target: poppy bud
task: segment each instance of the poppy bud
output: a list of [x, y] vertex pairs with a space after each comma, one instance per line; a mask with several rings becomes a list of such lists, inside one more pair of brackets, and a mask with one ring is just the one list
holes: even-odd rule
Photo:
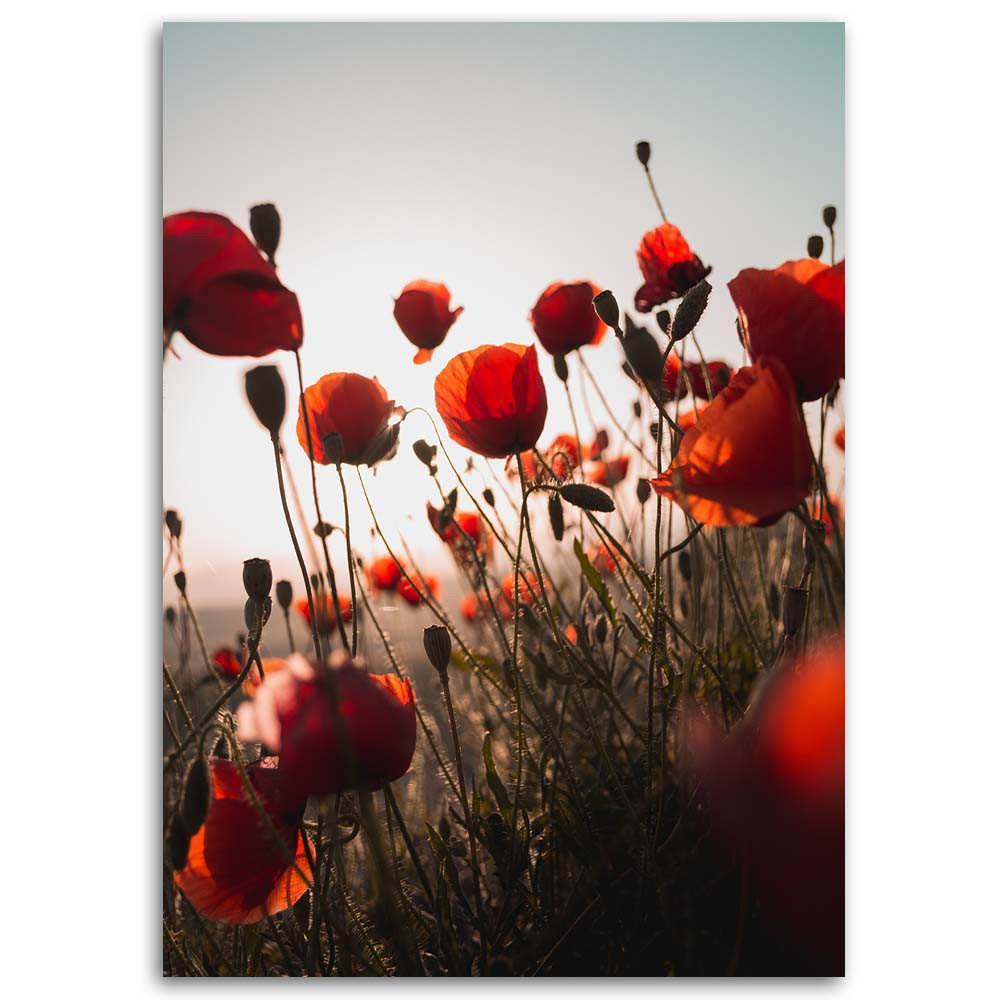
[[673, 319], [671, 337], [674, 342], [680, 341], [693, 331], [705, 310], [712, 287], [707, 280], [703, 279], [685, 294], [677, 308]]
[[398, 441], [401, 424], [397, 423], [384, 428], [370, 443], [361, 456], [359, 463], [374, 467], [378, 462], [392, 458], [398, 447]]
[[440, 625], [432, 625], [425, 628], [423, 635], [423, 645], [429, 661], [441, 675], [445, 675], [451, 657], [452, 643], [447, 628]]
[[189, 835], [193, 836], [201, 828], [207, 814], [211, 799], [211, 783], [208, 764], [204, 756], [200, 752], [191, 765], [184, 782], [180, 814]]
[[619, 307], [612, 290], [603, 290], [592, 300], [596, 313], [603, 323], [617, 331], [619, 327]]
[[343, 440], [341, 436], [338, 432], [333, 432], [322, 439], [322, 445], [324, 454], [330, 463], [337, 465], [342, 463], [344, 456]]
[[285, 386], [280, 372], [275, 365], [261, 365], [247, 371], [245, 375], [245, 391], [247, 399], [258, 421], [274, 436], [280, 429], [286, 413], [286, 395]]
[[823, 253], [824, 241], [822, 235], [812, 235], [808, 238], [807, 245], [807, 250], [808, 256], [814, 259], [819, 259]]
[[556, 354], [553, 359], [554, 369], [557, 376], [562, 382], [566, 383], [569, 376], [567, 362], [564, 354]]
[[167, 838], [167, 847], [171, 866], [176, 872], [184, 869], [187, 863], [190, 841], [190, 835], [179, 812], [173, 816], [168, 827]]
[[173, 606], [168, 606], [165, 610], [164, 615], [166, 623], [170, 626], [174, 626], [176, 619], [176, 612]]
[[607, 618], [602, 614], [598, 619], [595, 626], [595, 637], [598, 643], [603, 644], [607, 638], [608, 632], [608, 625]]
[[796, 587], [785, 587], [782, 605], [782, 621], [785, 633], [789, 638], [794, 637], [802, 626], [805, 616], [808, 598], [808, 590]]
[[319, 521], [313, 528], [314, 533], [321, 538], [327, 538], [333, 531], [333, 526], [327, 522], [323, 521]]
[[212, 756], [218, 758], [226, 760], [230, 760], [230, 751], [229, 744], [225, 736], [220, 736], [212, 752]]
[[253, 206], [250, 210], [250, 229], [258, 248], [266, 255], [272, 264], [280, 239], [281, 225], [280, 216], [274, 205], [270, 203], [265, 203]]
[[561, 487], [559, 492], [563, 498], [573, 505], [589, 511], [608, 513], [615, 510], [614, 500], [605, 492], [595, 487], [585, 484], [572, 483]]
[[253, 598], [249, 598], [246, 603], [244, 609], [244, 618], [247, 629], [252, 633], [257, 629], [257, 621], [258, 609], [260, 609], [261, 615], [261, 629], [265, 625], [269, 617], [272, 606], [272, 601], [270, 597], [266, 597], [263, 601], [257, 602]]
[[831, 205], [824, 207], [822, 216], [824, 224], [829, 228], [832, 228], [836, 221], [837, 215], [836, 207]]
[[669, 335], [672, 323], [672, 318], [668, 309], [665, 308], [658, 311], [655, 315], [656, 321], [660, 329], [665, 335]]
[[636, 494], [637, 498], [641, 504], [645, 504], [648, 500], [651, 494], [651, 487], [648, 479], [644, 479], [640, 478], [637, 482], [636, 487]]
[[423, 439], [419, 439], [412, 444], [413, 451], [419, 461], [431, 469], [436, 455], [437, 447], [431, 445]]
[[642, 378], [656, 382], [661, 376], [664, 358], [656, 339], [645, 328], [629, 323], [627, 331], [622, 339], [622, 345], [629, 363], [634, 372]]
[[272, 584], [272, 573], [269, 561], [261, 558], [253, 558], [244, 561], [243, 568], [243, 583], [248, 596], [256, 601], [261, 602], [269, 595]]
[[630, 379], [634, 381], [638, 381], [637, 380], [635, 373], [630, 364], [627, 361], [622, 363], [621, 367], [624, 374]]
[[637, 157], [641, 165], [645, 167], [647, 166], [651, 155], [651, 148], [648, 141], [642, 140], [637, 143], [635, 148]]
[[179, 539], [182, 531], [182, 522], [176, 510], [170, 509], [164, 513], [164, 520], [170, 534], [174, 539]]
[[565, 526], [562, 505], [558, 493], [551, 493], [548, 502], [548, 514], [554, 537], [558, 541], [562, 541]]
[[690, 582], [691, 576], [691, 561], [690, 554], [685, 550], [679, 552], [678, 561], [679, 570], [683, 579]]
[[650, 423], [649, 428], [650, 435], [654, 441], [657, 439], [659, 430], [658, 421], [654, 421]]
[[283, 610], [287, 611], [291, 604], [293, 595], [292, 586], [289, 580], [279, 580], [275, 585], [275, 594], [279, 604]]
[[175, 584], [182, 595], [186, 594], [186, 573], [182, 570], [173, 575]]
[[492, 490], [490, 488], [486, 488], [483, 492], [483, 497], [485, 501], [491, 508], [495, 508], [495, 497]]

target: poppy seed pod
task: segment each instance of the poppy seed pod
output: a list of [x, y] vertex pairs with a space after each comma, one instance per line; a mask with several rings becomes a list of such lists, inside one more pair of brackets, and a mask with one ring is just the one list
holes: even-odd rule
[[669, 336], [672, 324], [672, 317], [668, 309], [664, 308], [655, 313], [656, 322], [660, 329], [664, 334]]
[[554, 537], [557, 541], [561, 541], [563, 537], [565, 526], [562, 505], [558, 493], [551, 493], [548, 502], [548, 514]]
[[287, 612], [291, 604], [293, 596], [292, 586], [289, 580], [279, 580], [275, 585], [275, 594], [279, 604], [283, 610]]
[[562, 497], [573, 505], [589, 511], [607, 513], [615, 511], [615, 504], [611, 497], [603, 491], [590, 485], [573, 483], [563, 486], [559, 491]]
[[593, 306], [598, 316], [604, 324], [615, 330], [619, 330], [619, 320], [620, 316], [619, 307], [613, 292], [609, 290], [603, 290], [593, 300]]
[[808, 600], [808, 590], [796, 587], [785, 587], [782, 605], [782, 621], [785, 633], [789, 638], [794, 637], [802, 626], [805, 616]]
[[182, 522], [176, 510], [170, 509], [164, 513], [164, 521], [172, 538], [179, 539], [182, 531]]
[[200, 752], [191, 765], [184, 781], [180, 814], [189, 835], [193, 836], [203, 826], [211, 801], [211, 785], [209, 769], [205, 758]]
[[651, 147], [648, 141], [642, 140], [637, 143], [635, 148], [637, 157], [640, 163], [643, 167], [647, 167], [651, 154]]
[[260, 612], [261, 619], [260, 624], [261, 629], [267, 623], [272, 607], [272, 602], [270, 597], [266, 597], [263, 601], [259, 602], [250, 597], [244, 605], [244, 618], [247, 629], [252, 633], [256, 631], [258, 612]]
[[186, 573], [182, 570], [173, 575], [175, 584], [182, 595], [186, 594]]
[[339, 465], [343, 462], [344, 453], [343, 440], [341, 436], [338, 432], [334, 432], [322, 438], [322, 446], [324, 454], [327, 459], [331, 464]]
[[688, 291], [684, 295], [675, 313], [672, 324], [671, 337], [674, 342], [680, 341], [693, 331], [705, 310], [712, 288], [708, 280], [702, 279]]
[[439, 673], [446, 676], [447, 668], [451, 657], [452, 643], [447, 628], [440, 625], [432, 625], [425, 628], [423, 635], [423, 645], [429, 661]]
[[808, 256], [814, 259], [819, 259], [823, 253], [824, 241], [822, 235], [812, 235], [808, 238], [807, 245], [807, 252]]
[[631, 368], [641, 378], [656, 381], [660, 379], [664, 362], [664, 358], [656, 339], [644, 328], [628, 322], [627, 331], [622, 339], [622, 345]]
[[263, 427], [273, 435], [277, 434], [280, 429], [286, 413], [286, 393], [283, 379], [277, 367], [273, 365], [261, 365], [247, 371], [245, 375], [245, 391], [247, 399], [256, 417]]
[[168, 606], [165, 610], [164, 616], [167, 624], [173, 626], [176, 620], [176, 611], [172, 606]]
[[566, 383], [569, 377], [567, 361], [564, 354], [556, 354], [553, 359], [554, 369], [557, 376], [562, 382]]
[[281, 231], [281, 223], [280, 216], [273, 203], [264, 203], [253, 206], [250, 210], [250, 228], [256, 244], [273, 264], [276, 251], [279, 244]]
[[492, 490], [490, 488], [486, 488], [483, 492], [483, 497], [485, 501], [491, 508], [495, 508], [495, 497]]
[[829, 228], [832, 228], [836, 221], [837, 215], [836, 207], [831, 205], [824, 207], [822, 216], [824, 224]]
[[268, 560], [261, 558], [252, 558], [244, 561], [243, 568], [243, 583], [248, 596], [254, 600], [261, 602], [269, 595], [272, 584], [272, 571]]
[[607, 618], [602, 614], [598, 619], [595, 625], [595, 637], [598, 643], [602, 644], [606, 641], [608, 634], [608, 623]]
[[637, 498], [641, 504], [645, 504], [651, 496], [651, 487], [648, 479], [641, 478], [637, 481], [636, 488], [636, 494]]

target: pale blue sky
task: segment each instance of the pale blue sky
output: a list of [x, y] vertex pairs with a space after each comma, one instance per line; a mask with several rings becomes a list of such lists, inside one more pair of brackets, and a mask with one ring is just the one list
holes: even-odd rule
[[[305, 327], [303, 358], [308, 383], [335, 369], [377, 374], [391, 396], [407, 406], [433, 404], [433, 378], [452, 355], [481, 343], [532, 340], [526, 317], [539, 292], [552, 281], [590, 278], [629, 305], [640, 280], [634, 249], [658, 217], [633, 150], [638, 138], [653, 144], [652, 168], [666, 212], [713, 271], [715, 290], [699, 334], [707, 354], [740, 362], [726, 282], [745, 266], [771, 267], [804, 254], [807, 235], [821, 230], [820, 210], [828, 202], [839, 206], [838, 257], [844, 252], [844, 35], [841, 23], [547, 23], [543, 24], [353, 23], [349, 24], [167, 24], [163, 32], [163, 212], [198, 208], [222, 212], [244, 227], [250, 204], [274, 200], [283, 215], [284, 235], [278, 257], [282, 278], [300, 295]], [[279, 573], [293, 571], [264, 436], [242, 400], [241, 377], [248, 361], [209, 358], [181, 340], [164, 373], [164, 500], [185, 516], [189, 575], [203, 598], [222, 601], [241, 593], [237, 563], [249, 555], [271, 556]], [[465, 310], [431, 364], [418, 367], [391, 314], [393, 295], [417, 276], [444, 281]], [[433, 495], [407, 444], [376, 479], [386, 521], [435, 558], [438, 546], [423, 523], [423, 501]], [[636, 392], [618, 371], [619, 350], [612, 338], [586, 356], [605, 375], [608, 395], [626, 413]], [[565, 403], [546, 356], [542, 359], [551, 408], [542, 443], [568, 427]], [[320, 481], [330, 519], [340, 520], [335, 475]], [[303, 488], [307, 473], [289, 423], [285, 434]], [[428, 434], [415, 419], [405, 441]], [[290, 381], [295, 367], [276, 355]]]

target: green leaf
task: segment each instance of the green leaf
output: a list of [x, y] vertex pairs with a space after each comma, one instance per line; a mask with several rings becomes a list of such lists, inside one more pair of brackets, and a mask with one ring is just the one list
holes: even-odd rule
[[585, 554], [578, 538], [574, 538], [574, 551], [582, 571], [590, 586], [597, 596], [608, 615], [613, 627], [618, 625], [618, 618], [613, 601], [604, 580]]
[[486, 770], [487, 781], [494, 798], [497, 807], [508, 823], [511, 821], [512, 808], [507, 791], [497, 772], [492, 750], [492, 741], [490, 733], [486, 733], [482, 745], [482, 755]]

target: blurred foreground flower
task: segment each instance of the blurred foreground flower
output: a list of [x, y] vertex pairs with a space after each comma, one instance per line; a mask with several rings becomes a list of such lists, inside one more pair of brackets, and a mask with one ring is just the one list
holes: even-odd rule
[[639, 312], [648, 313], [655, 307], [682, 296], [711, 272], [692, 251], [678, 228], [670, 223], [665, 222], [658, 227], [645, 233], [637, 254], [640, 268], [645, 282], [635, 294], [635, 307]]
[[454, 322], [464, 310], [462, 306], [450, 310], [450, 292], [446, 285], [420, 279], [408, 283], [395, 301], [393, 315], [406, 338], [419, 349], [413, 359], [415, 364], [422, 364], [430, 361], [434, 349], [442, 343]]
[[309, 888], [288, 860], [290, 854], [303, 872], [308, 870], [305, 849], [297, 827], [304, 810], [305, 798], [296, 805], [281, 789], [281, 780], [275, 757], [262, 759], [247, 766], [248, 776], [260, 802], [276, 828], [287, 855], [263, 821], [245, 791], [237, 766], [227, 760], [211, 759], [212, 799], [205, 822], [191, 839], [186, 866], [174, 874], [174, 880], [195, 909], [205, 917], [233, 924], [256, 922], [291, 907]]
[[815, 400], [831, 390], [845, 374], [845, 260], [832, 267], [810, 257], [785, 263], [775, 270], [744, 269], [727, 285], [737, 309], [746, 348], [753, 362], [765, 355], [778, 357], [789, 371], [803, 400]]
[[302, 320], [297, 297], [280, 282], [274, 268], [240, 229], [222, 215], [203, 212], [187, 212], [163, 217], [163, 315], [164, 337], [177, 330], [200, 349], [212, 355], [260, 357], [279, 349], [295, 351], [303, 342]]
[[623, 481], [627, 475], [629, 464], [629, 456], [626, 452], [616, 459], [593, 462], [587, 468], [587, 478], [590, 483], [605, 486], [612, 487]]
[[684, 732], [694, 775], [704, 787], [712, 831], [735, 854], [772, 917], [782, 924], [787, 934], [816, 960], [824, 963], [824, 972], [834, 975], [843, 964], [844, 933], [845, 767], [845, 682], [843, 645], [837, 644], [815, 649], [798, 662], [778, 667], [761, 685], [746, 716], [727, 736], [689, 708]]
[[460, 354], [451, 360], [435, 380], [436, 407], [454, 441], [485, 457], [501, 458], [532, 448], [541, 434], [547, 413], [546, 390], [539, 371], [536, 348], [513, 344], [499, 346], [483, 346]]
[[564, 355], [583, 346], [600, 343], [606, 328], [593, 308], [593, 300], [600, 290], [589, 280], [566, 284], [558, 282], [549, 285], [542, 293], [531, 310], [530, 320], [537, 336], [544, 349], [551, 355]]
[[836, 431], [834, 438], [834, 444], [842, 451], [846, 451], [846, 439], [845, 428], [843, 426]]
[[702, 412], [699, 420], [685, 433], [673, 462], [665, 472], [650, 482], [654, 490], [679, 504], [694, 520], [717, 526], [770, 524], [808, 495], [812, 481], [812, 457], [808, 437], [800, 414], [792, 379], [779, 360], [765, 357], [758, 364], [738, 370], [731, 383]]
[[[243, 742], [262, 742], [271, 752], [280, 753], [278, 772], [283, 795], [293, 800], [354, 789], [374, 789], [401, 776], [408, 770], [415, 750], [416, 731], [415, 698], [410, 682], [391, 675], [370, 675], [343, 653], [332, 658], [332, 667], [320, 669], [300, 655], [289, 656], [287, 669], [269, 675], [250, 701], [240, 705], [237, 712], [238, 736]], [[332, 670], [333, 678], [323, 675], [322, 669]], [[333, 700], [334, 679], [337, 701]]]

